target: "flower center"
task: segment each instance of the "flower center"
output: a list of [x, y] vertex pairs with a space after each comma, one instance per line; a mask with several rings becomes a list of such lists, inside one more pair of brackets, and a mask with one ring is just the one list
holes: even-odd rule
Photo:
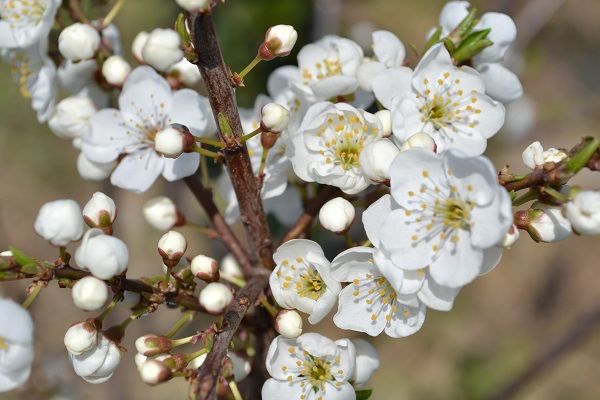
[[331, 364], [323, 358], [315, 357], [307, 354], [307, 359], [303, 363], [303, 368], [300, 375], [306, 378], [311, 386], [316, 390], [322, 390], [325, 382], [334, 380], [331, 371]]
[[26, 25], [34, 25], [40, 22], [44, 15], [46, 8], [44, 2], [40, 0], [6, 0], [1, 2], [0, 19], [10, 22], [10, 28], [15, 28]]
[[354, 167], [359, 167], [359, 156], [364, 146], [364, 141], [355, 139], [349, 134], [345, 134], [340, 140], [334, 150], [335, 159], [335, 163], [339, 164], [344, 170], [348, 170]]
[[448, 124], [451, 113], [449, 109], [449, 106], [451, 102], [450, 99], [445, 99], [437, 95], [435, 95], [432, 100], [422, 107], [421, 112], [425, 115], [427, 120], [433, 124], [438, 129]]
[[305, 270], [305, 272], [299, 276], [299, 278], [296, 284], [296, 291], [300, 297], [308, 297], [316, 301], [320, 298], [323, 292], [325, 291], [327, 286], [321, 277], [318, 272], [314, 267], [309, 265]]
[[0, 336], [0, 350], [8, 350], [9, 346], [8, 345], [4, 339], [4, 338]]
[[316, 62], [314, 65], [314, 71], [312, 72], [307, 68], [302, 68], [302, 75], [305, 84], [309, 84], [312, 80], [320, 80], [334, 76], [342, 75], [342, 66], [340, 60], [336, 58], [329, 58]]
[[456, 198], [447, 198], [442, 204], [438, 203], [434, 206], [434, 215], [441, 218], [443, 225], [456, 229], [469, 229], [469, 219], [472, 206], [469, 202], [466, 202]]

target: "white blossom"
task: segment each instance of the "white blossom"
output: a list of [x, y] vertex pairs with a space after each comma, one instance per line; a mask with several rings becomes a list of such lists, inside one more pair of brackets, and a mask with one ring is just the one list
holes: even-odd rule
[[37, 43], [46, 39], [54, 23], [56, 13], [61, 4], [61, 0], [0, 0], [0, 48], [25, 48]]
[[262, 107], [261, 112], [261, 119], [260, 124], [261, 128], [265, 131], [276, 133], [281, 133], [287, 126], [289, 122], [289, 111], [284, 107], [276, 103], [268, 103]]
[[189, 152], [194, 147], [195, 141], [194, 137], [190, 133], [183, 129], [178, 129], [172, 126], [173, 127], [168, 127], [156, 133], [154, 141], [155, 141], [154, 147], [157, 153], [162, 155], [167, 158], [177, 158], [185, 152]]
[[64, 200], [57, 200], [45, 203], [40, 209], [37, 216], [34, 224], [34, 228], [37, 234], [41, 236], [55, 246], [65, 246], [69, 243], [80, 239], [83, 233], [84, 225], [81, 209], [74, 200], [66, 199]]
[[209, 312], [215, 314], [220, 314], [230, 304], [233, 299], [233, 294], [227, 285], [217, 282], [213, 282], [204, 287], [200, 292], [199, 299], [200, 304]]
[[196, 65], [191, 63], [185, 58], [182, 58], [179, 62], [175, 64], [170, 68], [168, 72], [170, 76], [177, 78], [180, 82], [187, 86], [192, 86], [200, 82], [202, 79], [201, 73]]
[[96, 347], [98, 340], [98, 331], [92, 323], [88, 321], [84, 321], [72, 325], [66, 332], [64, 338], [64, 343], [67, 350], [70, 354], [76, 355], [80, 355]]
[[373, 86], [376, 78], [382, 73], [389, 70], [402, 67], [403, 65], [406, 53], [405, 46], [397, 36], [391, 32], [382, 30], [377, 30], [372, 33], [372, 47], [374, 54], [374, 59], [369, 58], [364, 60], [357, 72], [361, 88], [367, 91], [373, 91]]
[[273, 257], [276, 264], [276, 267], [271, 274], [269, 282], [274, 298], [281, 307], [289, 309], [296, 309], [310, 315], [308, 321], [314, 325], [325, 317], [335, 304], [337, 296], [341, 289], [340, 284], [331, 276], [330, 263], [325, 257], [323, 251], [319, 245], [313, 241], [302, 239], [294, 239], [285, 243], [278, 248]]
[[533, 170], [542, 167], [545, 163], [550, 162], [558, 163], [558, 162], [562, 161], [568, 157], [567, 153], [562, 150], [551, 148], [544, 150], [540, 142], [539, 141], [535, 141], [528, 146], [522, 153], [522, 160], [526, 166]]
[[401, 147], [402, 152], [412, 148], [421, 148], [429, 150], [433, 152], [437, 152], [437, 146], [435, 142], [431, 136], [425, 133], [420, 132], [415, 134], [411, 136], [405, 141], [403, 143]]
[[299, 313], [293, 310], [281, 310], [277, 315], [275, 322], [275, 327], [276, 331], [284, 337], [289, 338], [294, 338], [300, 336], [302, 333], [302, 318]]
[[102, 66], [102, 74], [106, 80], [109, 84], [117, 86], [121, 86], [130, 72], [132, 67], [119, 55], [112, 55], [105, 60]]
[[77, 281], [73, 287], [71, 293], [74, 304], [80, 309], [87, 311], [95, 311], [101, 309], [107, 302], [109, 295], [109, 287], [101, 280], [92, 276], [88, 276]]
[[77, 249], [74, 257], [77, 264], [80, 268], [90, 271], [95, 277], [106, 280], [120, 274], [126, 270], [129, 258], [129, 253], [126, 245], [119, 239], [115, 237], [103, 234], [102, 230], [94, 228], [87, 231], [84, 236], [81, 244]]
[[78, 172], [82, 179], [92, 181], [101, 181], [109, 177], [112, 171], [117, 164], [117, 162], [113, 161], [105, 163], [99, 163], [90, 161], [83, 153], [80, 153], [77, 159], [77, 168]]
[[92, 58], [98, 49], [101, 41], [100, 33], [95, 28], [88, 24], [76, 22], [61, 31], [58, 41], [58, 47], [62, 56], [71, 61], [78, 61]]
[[573, 230], [577, 233], [583, 235], [600, 235], [600, 191], [581, 191], [575, 195], [575, 197], [564, 206], [565, 213], [572, 225]]
[[322, 227], [334, 233], [341, 234], [347, 231], [353, 222], [355, 217], [355, 208], [349, 201], [341, 197], [338, 197], [326, 202], [321, 208], [319, 212], [319, 221]]
[[48, 124], [53, 133], [59, 137], [67, 139], [74, 139], [82, 137], [89, 130], [89, 120], [97, 111], [96, 107], [92, 100], [86, 96], [70, 96], [60, 101], [56, 107], [55, 112], [48, 122]]
[[369, 342], [363, 339], [357, 338], [351, 340], [355, 348], [356, 358], [356, 363], [353, 375], [351, 381], [355, 388], [361, 388], [368, 382], [371, 377], [380, 367], [380, 362], [378, 354], [374, 346]]
[[357, 397], [349, 381], [352, 377], [356, 360], [354, 346], [350, 340], [344, 339], [335, 341], [316, 333], [306, 333], [295, 339], [287, 339], [282, 336], [277, 337], [271, 344], [267, 356], [266, 365], [271, 378], [266, 381], [262, 389], [262, 396], [263, 400], [298, 399], [319, 399], [353, 400]]
[[90, 200], [85, 205], [82, 212], [84, 220], [90, 227], [107, 227], [112, 225], [117, 215], [117, 209], [114, 200], [101, 192], [95, 192]]
[[118, 345], [108, 339], [103, 335], [99, 335], [97, 344], [89, 350], [77, 355], [69, 353], [70, 357], [75, 373], [87, 382], [93, 384], [98, 384], [103, 383], [109, 380], [120, 363], [121, 354]]
[[244, 276], [243, 272], [239, 264], [235, 258], [232, 254], [228, 254], [221, 260], [220, 267], [220, 274], [225, 275], [231, 276], [237, 278], [243, 278]]
[[266, 33], [264, 42], [259, 46], [259, 54], [262, 59], [269, 60], [278, 57], [283, 57], [289, 55], [297, 40], [298, 35], [295, 29], [289, 25], [276, 25], [269, 28]]
[[366, 177], [376, 183], [383, 183], [389, 181], [390, 175], [390, 167], [393, 160], [400, 152], [397, 146], [389, 139], [383, 138], [366, 145], [360, 155], [359, 159], [361, 168]]
[[24, 384], [30, 376], [33, 359], [33, 322], [28, 312], [23, 308], [12, 300], [0, 298], [0, 393], [12, 390]]
[[171, 67], [183, 58], [183, 52], [180, 47], [181, 45], [181, 40], [178, 33], [171, 29], [163, 29], [157, 28], [152, 31], [147, 38], [142, 49], [141, 53], [143, 61], [162, 72], [168, 71]]
[[520, 235], [519, 229], [513, 224], [509, 229], [504, 238], [499, 244], [501, 247], [508, 248], [512, 247], [516, 242], [519, 239]]
[[215, 259], [208, 257], [204, 255], [196, 255], [192, 260], [190, 264], [191, 268], [191, 272], [198, 278], [207, 282], [214, 282], [219, 280], [219, 268], [218, 263]]
[[144, 63], [144, 60], [142, 52], [145, 45], [149, 37], [149, 33], [144, 31], [140, 31], [134, 38], [132, 42], [132, 50], [131, 48], [132, 53], [137, 60]]
[[146, 222], [154, 228], [161, 231], [167, 231], [176, 225], [180, 219], [180, 215], [175, 204], [171, 199], [165, 196], [157, 196], [147, 201], [143, 206], [143, 214]]

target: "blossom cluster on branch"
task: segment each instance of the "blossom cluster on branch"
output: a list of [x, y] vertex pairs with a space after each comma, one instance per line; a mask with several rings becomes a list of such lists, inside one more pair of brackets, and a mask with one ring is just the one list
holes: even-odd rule
[[[305, 329], [303, 313], [311, 326], [321, 322], [337, 307], [332, 321], [340, 330], [402, 338], [420, 331], [428, 309], [449, 312], [462, 287], [492, 270], [524, 230], [537, 242], [555, 242], [572, 235], [600, 235], [600, 192], [567, 185], [583, 169], [600, 170], [600, 139], [587, 137], [570, 149], [545, 149], [536, 141], [523, 152], [525, 175], [517, 175], [507, 166], [498, 171], [484, 154], [489, 139], [500, 132], [505, 122], [506, 106], [524, 93], [519, 78], [502, 63], [518, 32], [510, 16], [491, 12], [481, 15], [466, 1], [448, 1], [441, 11], [438, 24], [424, 37], [424, 47], [415, 60], [408, 58], [403, 42], [391, 31], [373, 31], [370, 54], [350, 39], [329, 35], [299, 49], [297, 63], [274, 70], [252, 109], [238, 108], [235, 97], [258, 63], [290, 55], [300, 34], [288, 24], [269, 27], [254, 59], [241, 72], [233, 72], [224, 64], [211, 18], [219, 2], [206, 0], [176, 0], [184, 10], [172, 28], [140, 32], [131, 43], [131, 66], [113, 20], [126, 1], [116, 0], [106, 14], [101, 6], [86, 16], [79, 0], [0, 0], [0, 52], [38, 117], [57, 137], [68, 140], [80, 152], [76, 164], [82, 179], [94, 181], [109, 179], [112, 186], [138, 193], [146, 192], [158, 178], [186, 183], [211, 221], [208, 227], [194, 222], [166, 195], [147, 200], [140, 213], [149, 225], [164, 233], [153, 251], [161, 266], [153, 277], [130, 278], [128, 238], [114, 236], [118, 205], [105, 193], [95, 192], [83, 208], [70, 198], [43, 203], [33, 225], [35, 232], [58, 250], [56, 260], [40, 260], [12, 247], [0, 255], [0, 281], [30, 279], [24, 304], [0, 298], [0, 392], [16, 389], [27, 381], [32, 369], [34, 323], [26, 310], [52, 281], [70, 289], [75, 307], [98, 315], [70, 325], [63, 340], [75, 374], [91, 384], [105, 383], [115, 374], [124, 353], [122, 341], [131, 323], [166, 306], [179, 308], [182, 317], [165, 333], [149, 333], [135, 340], [135, 362], [142, 381], [152, 386], [177, 378], [190, 381], [190, 398], [365, 400], [372, 395], [367, 382], [381, 364], [376, 350], [368, 340], [359, 338], [333, 340]], [[186, 226], [223, 245], [230, 254], [220, 262], [206, 254], [189, 255]], [[344, 237], [347, 249], [328, 259], [328, 242], [317, 239], [316, 228]], [[127, 307], [131, 314], [120, 323], [108, 325], [113, 308]], [[280, 237], [271, 234], [267, 213], [288, 231]], [[202, 329], [195, 319], [199, 312], [215, 319]], [[230, 226], [240, 220], [247, 236], [239, 239]], [[209, 162], [222, 171], [218, 179], [210, 179]], [[188, 337], [176, 337], [185, 326], [195, 331]]]

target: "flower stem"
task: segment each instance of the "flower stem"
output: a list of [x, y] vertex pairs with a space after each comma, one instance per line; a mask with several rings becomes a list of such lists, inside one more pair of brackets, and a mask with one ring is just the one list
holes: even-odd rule
[[222, 157], [219, 153], [208, 150], [201, 147], [195, 147], [194, 150], [196, 152], [203, 156], [212, 158], [218, 160], [222, 158]]
[[535, 191], [531, 190], [529, 191], [523, 195], [514, 199], [512, 203], [513, 206], [516, 207], [520, 206], [530, 201], [537, 199], [538, 195], [539, 194]]
[[344, 236], [346, 243], [346, 244], [348, 247], [349, 248], [354, 247], [354, 242], [349, 233], [347, 232], [345, 232], [343, 236]]
[[260, 57], [257, 55], [238, 75], [239, 75], [239, 77], [243, 79], [260, 61], [262, 61]]
[[242, 288], [246, 285], [246, 281], [244, 279], [227, 274], [223, 273], [220, 273], [220, 278], [237, 286], [241, 288]]
[[242, 142], [245, 142], [259, 134], [263, 132], [262, 127], [259, 126], [257, 129], [252, 132], [249, 133], [242, 136], [241, 139]]
[[568, 197], [564, 195], [558, 191], [550, 187], [545, 187], [544, 186], [543, 191], [552, 197], [556, 200], [561, 203], [565, 203], [568, 201]]
[[584, 147], [572, 156], [566, 163], [567, 170], [573, 174], [579, 172], [588, 162], [600, 146], [600, 139], [594, 138], [588, 138], [586, 143]]
[[277, 316], [278, 312], [278, 310], [274, 306], [270, 304], [268, 300], [264, 296], [260, 298], [261, 305], [273, 316], [274, 319]]
[[167, 270], [164, 277], [163, 278], [163, 284], [166, 286], [168, 286], [170, 280], [172, 269], [172, 268], [167, 266]]
[[22, 307], [27, 309], [34, 302], [44, 286], [43, 284], [39, 283], [38, 283], [27, 296], [23, 303], [22, 302]]
[[266, 163], [269, 152], [270, 149], [266, 148], [263, 148], [259, 170], [259, 176], [263, 175], [266, 167]]
[[102, 322], [106, 316], [110, 314], [117, 304], [119, 302], [122, 300], [122, 295], [120, 292], [114, 296], [112, 300], [106, 308], [96, 319]]
[[235, 381], [234, 380], [230, 380], [232, 381], [229, 381], [229, 386], [234, 397], [234, 400], [243, 400], [243, 399]]
[[205, 347], [195, 352], [191, 353], [186, 356], [186, 360], [188, 363], [194, 359], [199, 357], [209, 352], [210, 350], [210, 348], [209, 347]]
[[205, 144], [222, 149], [223, 147], [224, 149], [225, 145], [222, 141], [215, 139], [206, 138], [202, 137], [195, 137], [196, 142], [197, 142]]
[[116, 0], [115, 4], [113, 6], [109, 12], [106, 16], [102, 21], [102, 26], [107, 27], [105, 26], [111, 25], [110, 24], [118, 14], [123, 7], [125, 3], [125, 0]]
[[193, 319], [195, 312], [193, 311], [187, 311], [175, 322], [166, 335], [166, 337], [171, 338]]
[[70, 255], [68, 254], [65, 246], [60, 246], [59, 249], [60, 258], [62, 261], [64, 265], [68, 265], [70, 259]]

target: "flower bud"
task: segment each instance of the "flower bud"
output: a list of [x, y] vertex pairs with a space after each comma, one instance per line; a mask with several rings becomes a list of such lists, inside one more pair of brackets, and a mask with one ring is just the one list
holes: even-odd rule
[[60, 34], [58, 41], [58, 47], [61, 54], [67, 59], [73, 61], [85, 60], [88, 59], [93, 58], [100, 45], [100, 35], [98, 31], [90, 25], [82, 23], [74, 23], [63, 30]]
[[319, 214], [319, 220], [322, 227], [332, 232], [339, 234], [343, 234], [348, 230], [355, 218], [355, 210], [353, 205], [345, 199], [341, 197], [337, 197], [325, 203], [321, 208]]
[[64, 341], [65, 346], [70, 354], [79, 355], [92, 349], [97, 345], [98, 338], [97, 336], [98, 332], [94, 324], [89, 321], [85, 321], [74, 324], [65, 332]]
[[193, 12], [194, 11], [199, 11], [206, 10], [209, 8], [210, 4], [210, 0], [176, 0], [176, 2], [179, 6], [187, 11]]
[[558, 163], [562, 161], [568, 157], [568, 154], [564, 151], [559, 149], [553, 148], [549, 148], [546, 150], [542, 152], [544, 163], [550, 162], [557, 163]]
[[378, 117], [382, 124], [383, 132], [383, 137], [390, 137], [392, 134], [392, 123], [391, 112], [388, 110], [379, 110], [381, 111], [377, 111], [374, 115]]
[[240, 265], [232, 254], [228, 254], [221, 260], [220, 269], [220, 274], [230, 276], [236, 278], [244, 278], [244, 275]]
[[181, 40], [178, 33], [171, 29], [163, 29], [157, 28], [150, 33], [144, 45], [141, 53], [143, 61], [162, 72], [168, 71], [171, 66], [180, 61], [183, 57], [183, 52], [181, 49]]
[[575, 195], [575, 197], [564, 206], [564, 209], [566, 216], [571, 223], [574, 231], [579, 234], [584, 235], [600, 235], [600, 191], [581, 191]]
[[70, 242], [79, 240], [83, 233], [84, 225], [80, 207], [75, 201], [68, 199], [64, 200], [57, 200], [46, 203], [40, 208], [34, 224], [34, 228], [37, 234], [50, 242], [53, 246], [65, 246]]
[[515, 222], [516, 226], [527, 231], [533, 239], [538, 242], [557, 242], [563, 240], [572, 233], [570, 221], [562, 215], [560, 208], [540, 203], [534, 203], [529, 210], [522, 210], [515, 213]]
[[275, 322], [275, 328], [278, 333], [287, 338], [296, 338], [302, 334], [302, 319], [299, 313], [294, 310], [281, 310], [277, 315]]
[[143, 363], [139, 369], [140, 376], [143, 382], [149, 385], [156, 385], [170, 380], [173, 376], [171, 369], [166, 366], [161, 362], [156, 360], [148, 360]]
[[208, 353], [205, 353], [197, 357], [190, 361], [187, 367], [188, 368], [192, 369], [196, 369], [200, 368], [206, 359]]
[[76, 307], [85, 311], [93, 311], [101, 309], [105, 305], [109, 295], [109, 289], [105, 282], [92, 276], [87, 276], [76, 282], [71, 291], [73, 301]]
[[92, 228], [111, 228], [117, 214], [116, 206], [113, 200], [102, 192], [95, 192], [90, 200], [86, 204], [83, 209], [83, 218], [87, 225]]
[[502, 241], [498, 244], [497, 243], [497, 247], [509, 248], [513, 246], [519, 238], [520, 234], [519, 230], [516, 225], [512, 224]]
[[75, 260], [79, 267], [89, 270], [92, 274], [98, 278], [106, 280], [122, 273], [126, 270], [129, 256], [127, 246], [118, 238], [104, 234], [100, 229], [89, 229], [84, 236], [81, 244], [75, 252]]
[[390, 167], [392, 162], [400, 152], [397, 146], [390, 140], [385, 138], [367, 144], [361, 152], [359, 158], [361, 170], [365, 176], [374, 182], [379, 183], [389, 182], [390, 176]]
[[102, 67], [102, 74], [106, 81], [110, 84], [116, 86], [121, 86], [125, 80], [127, 76], [131, 70], [131, 66], [119, 55], [112, 55], [106, 59]]
[[109, 177], [113, 169], [116, 165], [116, 161], [105, 163], [98, 163], [90, 161], [83, 153], [80, 153], [77, 159], [77, 168], [78, 172], [82, 179], [90, 181], [100, 181], [105, 179]]
[[539, 141], [536, 141], [531, 144], [523, 151], [522, 155], [522, 159], [525, 165], [534, 170], [537, 166], [543, 165], [544, 161], [543, 154], [543, 149]]
[[143, 213], [145, 218], [149, 225], [158, 230], [162, 231], [166, 231], [176, 226], [181, 226], [185, 224], [185, 218], [177, 209], [173, 201], [169, 198], [165, 196], [158, 196], [146, 202], [143, 207]]
[[194, 275], [200, 279], [207, 282], [215, 282], [219, 280], [219, 269], [217, 261], [209, 257], [202, 255], [198, 255], [192, 259], [191, 264], [191, 270]]
[[155, 150], [160, 154], [168, 158], [176, 158], [185, 152], [190, 152], [193, 150], [195, 143], [195, 138], [185, 126], [178, 125], [179, 129], [174, 126], [168, 127], [158, 132], [155, 137]]
[[168, 71], [169, 75], [177, 79], [182, 83], [187, 86], [192, 86], [196, 84], [201, 81], [202, 77], [198, 67], [190, 62], [185, 58], [184, 58], [172, 66]]
[[353, 375], [351, 380], [353, 381], [355, 387], [358, 388], [363, 387], [368, 381], [376, 370], [379, 369], [380, 363], [379, 357], [375, 348], [367, 341], [363, 339], [351, 339], [356, 351], [356, 363]]
[[97, 111], [96, 107], [90, 98], [86, 96], [73, 96], [63, 99], [58, 103], [54, 114], [48, 122], [49, 127], [56, 136], [65, 139], [73, 139], [82, 137], [89, 130], [89, 118], [94, 115]]
[[251, 362], [250, 364], [249, 359], [242, 354], [231, 351], [227, 353], [227, 355], [231, 362], [233, 367], [233, 376], [235, 381], [239, 382], [245, 379], [250, 373], [252, 369]]
[[158, 244], [158, 251], [162, 258], [164, 263], [169, 267], [175, 267], [183, 255], [187, 247], [187, 242], [184, 236], [178, 232], [174, 231], [169, 231], [160, 238]]
[[210, 283], [202, 289], [199, 295], [199, 302], [207, 311], [213, 314], [220, 314], [230, 304], [233, 299], [233, 295], [229, 287], [222, 283], [214, 282], [215, 283]]
[[150, 334], [139, 337], [135, 342], [136, 350], [140, 353], [146, 356], [154, 356], [165, 353], [169, 352], [173, 347], [172, 340], [164, 336], [161, 336]]
[[433, 138], [429, 135], [425, 133], [421, 132], [410, 137], [403, 143], [401, 147], [401, 151], [405, 151], [412, 148], [421, 148], [429, 150], [433, 152], [437, 152], [437, 146]]
[[260, 45], [258, 53], [259, 57], [264, 60], [270, 60], [276, 57], [281, 57], [289, 55], [295, 44], [297, 39], [297, 32], [291, 25], [276, 25], [268, 29], [265, 35], [265, 41]]
[[142, 355], [144, 354], [137, 353], [136, 354], [134, 357], [134, 361], [138, 370], [139, 371], [144, 363], [149, 359], [149, 357]]
[[149, 33], [144, 31], [140, 31], [135, 37], [132, 43], [132, 53], [136, 59], [140, 62], [144, 62], [144, 59], [142, 53], [144, 47], [149, 37]]
[[261, 118], [260, 125], [262, 130], [275, 133], [280, 133], [285, 130], [289, 122], [290, 115], [289, 110], [282, 106], [276, 103], [268, 103], [262, 107], [261, 112]]

